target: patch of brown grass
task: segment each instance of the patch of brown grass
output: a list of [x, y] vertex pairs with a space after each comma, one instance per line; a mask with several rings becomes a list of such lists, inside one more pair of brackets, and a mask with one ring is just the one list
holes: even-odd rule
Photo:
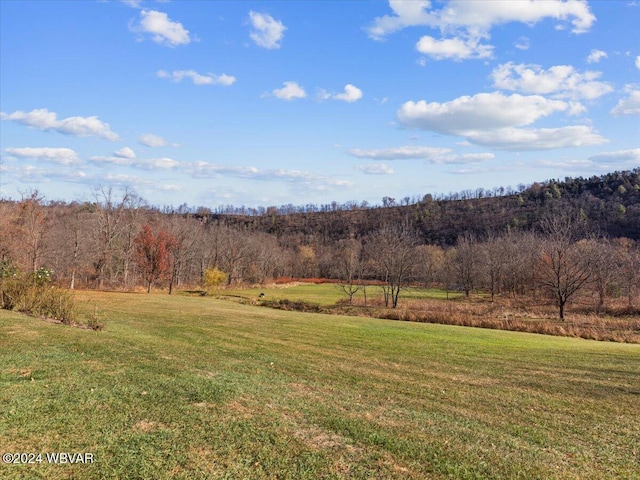
[[493, 302], [485, 298], [471, 297], [470, 299], [442, 300], [403, 300], [397, 309], [386, 308], [378, 301], [370, 302], [371, 307], [353, 306], [349, 307], [337, 306], [331, 310], [335, 313], [354, 315], [363, 315], [392, 320], [431, 323], [534, 333], [548, 335], [573, 337], [593, 340], [629, 343], [640, 343], [640, 315], [616, 316], [590, 311], [579, 305], [575, 308], [570, 309], [565, 321], [557, 320], [557, 309], [552, 305], [519, 298], [497, 299]]

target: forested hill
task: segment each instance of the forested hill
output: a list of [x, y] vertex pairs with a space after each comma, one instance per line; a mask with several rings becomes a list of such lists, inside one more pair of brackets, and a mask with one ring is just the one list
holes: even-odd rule
[[563, 181], [553, 180], [534, 184], [526, 188], [522, 185], [517, 191], [500, 189], [467, 191], [436, 198], [426, 194], [422, 200], [407, 205], [397, 205], [393, 199], [385, 198], [385, 206], [364, 208], [353, 205], [345, 206], [334, 204], [329, 208], [325, 207], [318, 211], [290, 212], [284, 209], [270, 208], [258, 215], [228, 214], [199, 214], [205, 220], [228, 225], [245, 226], [249, 229], [275, 234], [280, 237], [323, 243], [352, 236], [359, 238], [387, 224], [400, 224], [420, 232], [426, 244], [453, 245], [458, 236], [466, 232], [481, 236], [489, 232], [503, 232], [508, 229], [537, 230], [540, 219], [548, 212], [575, 209], [588, 218], [593, 231], [612, 237], [626, 237], [640, 240], [640, 167], [629, 171], [615, 172], [588, 178], [567, 178]]

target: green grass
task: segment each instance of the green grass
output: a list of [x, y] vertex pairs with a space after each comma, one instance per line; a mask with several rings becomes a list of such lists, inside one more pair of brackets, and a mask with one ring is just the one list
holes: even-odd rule
[[611, 479], [640, 479], [640, 346], [477, 329], [292, 312], [252, 307], [205, 297], [81, 292], [82, 309], [93, 314], [95, 306], [107, 327], [102, 333], [58, 325], [4, 311], [0, 312], [0, 451], [5, 452], [94, 452], [96, 462], [90, 465], [0, 465], [0, 478], [146, 479], [271, 478], [306, 479], [328, 478]]
[[[222, 297], [227, 296], [233, 296], [256, 300], [261, 293], [265, 294], [265, 300], [278, 300], [287, 299], [293, 301], [302, 301], [327, 306], [334, 305], [339, 301], [349, 298], [337, 284], [325, 283], [323, 284], [307, 284], [274, 288], [266, 288], [262, 287], [252, 288], [220, 289], [215, 295]], [[423, 299], [446, 299], [446, 294], [445, 290], [418, 288], [411, 287], [401, 290], [400, 303], [404, 299], [418, 300]], [[378, 286], [367, 286], [367, 295], [369, 299], [382, 297], [382, 289]], [[361, 290], [354, 295], [354, 300], [363, 300], [363, 295]], [[461, 297], [460, 293], [450, 292], [449, 298]]]

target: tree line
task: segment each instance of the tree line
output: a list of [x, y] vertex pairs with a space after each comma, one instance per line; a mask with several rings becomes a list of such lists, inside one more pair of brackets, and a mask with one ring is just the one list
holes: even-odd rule
[[632, 308], [640, 283], [640, 249], [637, 240], [624, 237], [611, 238], [598, 230], [583, 209], [574, 206], [561, 210], [549, 210], [532, 228], [474, 229], [461, 229], [451, 245], [435, 243], [402, 214], [360, 234], [344, 230], [341, 235], [305, 234], [296, 229], [269, 233], [261, 230], [251, 223], [227, 222], [228, 218], [184, 212], [170, 213], [151, 207], [131, 190], [116, 192], [109, 187], [94, 190], [94, 202], [48, 202], [36, 192], [28, 192], [21, 201], [0, 201], [0, 277], [11, 275], [12, 271], [52, 272], [56, 283], [67, 288], [132, 288], [142, 285], [149, 291], [156, 286], [169, 289], [202, 285], [207, 269], [223, 271], [226, 284], [264, 284], [281, 277], [334, 279], [351, 303], [356, 293], [361, 292], [366, 300], [366, 285], [376, 283], [382, 287], [384, 305], [396, 308], [402, 291], [412, 285], [437, 285], [449, 291], [461, 291], [467, 296], [474, 292], [485, 292], [493, 300], [497, 295], [522, 296], [554, 301], [563, 319], [566, 305], [578, 292], [589, 292], [595, 299], [595, 308], [602, 309], [610, 297], [625, 297]]

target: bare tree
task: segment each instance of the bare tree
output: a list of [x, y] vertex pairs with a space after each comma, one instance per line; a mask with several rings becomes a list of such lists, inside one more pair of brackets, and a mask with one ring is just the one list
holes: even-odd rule
[[489, 234], [486, 240], [481, 244], [479, 249], [480, 257], [480, 265], [484, 281], [491, 295], [491, 302], [494, 302], [495, 296], [499, 292], [502, 285], [503, 276], [506, 263], [505, 248], [509, 244], [504, 237], [499, 237], [494, 234]]
[[385, 306], [397, 307], [400, 292], [409, 282], [415, 267], [417, 238], [415, 234], [404, 228], [395, 226], [385, 226], [370, 236], [367, 243], [368, 255], [374, 265], [378, 277], [382, 284]]
[[617, 278], [619, 274], [613, 247], [611, 243], [608, 239], [600, 239], [598, 240], [587, 240], [583, 245], [584, 254], [589, 256], [591, 284], [597, 293], [598, 297], [598, 311], [604, 308], [606, 299], [615, 279]]
[[52, 265], [56, 273], [57, 280], [66, 282], [70, 289], [75, 289], [79, 273], [83, 271], [91, 249], [89, 244], [92, 218], [95, 210], [93, 205], [85, 203], [80, 204], [74, 203], [67, 205], [56, 206], [51, 212], [52, 220], [48, 233], [51, 245], [46, 256], [47, 265]]
[[437, 281], [440, 276], [441, 272], [444, 267], [444, 251], [441, 247], [434, 245], [419, 245], [416, 249], [416, 278], [427, 287], [432, 283]]
[[225, 228], [223, 231], [220, 254], [220, 268], [228, 275], [227, 280], [228, 286], [235, 282], [240, 282], [244, 279], [244, 274], [248, 265], [248, 260], [250, 256], [250, 240], [246, 232], [237, 229]]
[[349, 305], [353, 305], [353, 298], [355, 294], [363, 288], [362, 282], [362, 278], [364, 263], [363, 258], [362, 245], [361, 241], [354, 239], [349, 239], [338, 242], [337, 249], [335, 255], [335, 262], [336, 274], [340, 280], [339, 287], [349, 298]]
[[454, 277], [459, 286], [463, 289], [466, 297], [469, 297], [470, 293], [473, 289], [478, 280], [479, 264], [479, 249], [477, 241], [474, 236], [467, 233], [459, 237], [455, 249], [456, 253], [451, 266]]
[[541, 255], [539, 259], [537, 281], [544, 290], [555, 299], [561, 320], [565, 320], [565, 307], [569, 299], [584, 287], [591, 278], [591, 268], [590, 259], [585, 250], [578, 242], [583, 230], [583, 226], [577, 216], [569, 212], [545, 217], [541, 223], [542, 230], [545, 237], [541, 245]]
[[48, 210], [44, 208], [43, 201], [44, 197], [40, 195], [38, 191], [34, 190], [24, 194], [22, 199], [17, 206], [17, 214], [14, 219], [13, 230], [15, 236], [18, 243], [16, 253], [18, 257], [23, 259], [22, 264], [24, 268], [34, 272], [41, 266], [41, 261], [45, 251], [45, 238], [48, 231], [50, 220]]
[[501, 244], [502, 251], [496, 253], [500, 254], [504, 262], [504, 267], [502, 273], [502, 288], [512, 296], [521, 295], [532, 293], [535, 299], [535, 270], [540, 257], [539, 252], [539, 248], [540, 240], [538, 235], [532, 232], [509, 231], [502, 239]]
[[121, 243], [122, 283], [126, 289], [130, 283], [130, 270], [133, 263], [135, 250], [135, 238], [140, 228], [139, 221], [140, 214], [146, 202], [134, 192], [129, 192], [122, 198], [122, 239]]
[[125, 189], [121, 200], [115, 200], [112, 187], [100, 187], [93, 193], [98, 207], [96, 238], [99, 250], [98, 258], [94, 265], [96, 271], [99, 288], [104, 288], [105, 278], [113, 266], [112, 261], [117, 245], [117, 241], [122, 234], [122, 224], [126, 208], [132, 195], [131, 190]]
[[633, 300], [640, 285], [640, 250], [637, 243], [630, 239], [626, 238], [620, 238], [615, 243], [615, 256], [618, 267], [619, 274], [619, 280], [628, 300], [629, 309], [633, 307]]

